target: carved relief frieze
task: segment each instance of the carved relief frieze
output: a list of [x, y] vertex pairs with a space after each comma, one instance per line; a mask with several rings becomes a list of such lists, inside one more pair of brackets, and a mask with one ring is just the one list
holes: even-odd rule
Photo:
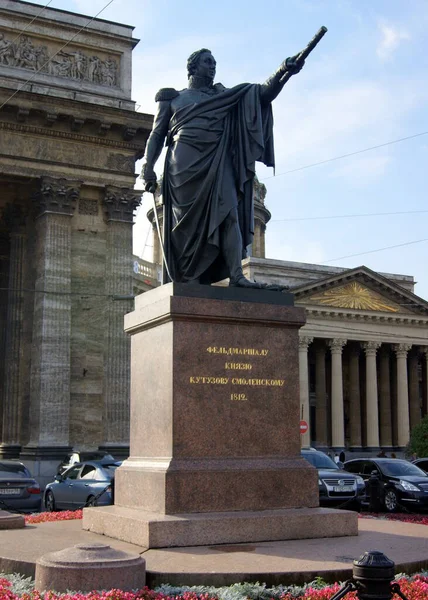
[[85, 215], [94, 216], [98, 215], [99, 210], [98, 209], [98, 202], [96, 199], [84, 198], [79, 198], [78, 209], [79, 214]]
[[121, 154], [109, 154], [107, 161], [107, 167], [113, 170], [126, 172], [127, 173], [135, 173], [135, 161], [134, 157]]
[[78, 81], [85, 81], [103, 86], [114, 87], [119, 85], [119, 63], [115, 58], [108, 56], [104, 59], [98, 56], [86, 54], [82, 50], [69, 47], [63, 50], [51, 48], [33, 41], [26, 35], [21, 35], [17, 40], [8, 38], [5, 33], [0, 32], [0, 65], [25, 69], [64, 78], [68, 78]]
[[108, 186], [105, 191], [104, 204], [106, 211], [106, 215], [107, 221], [118, 221], [132, 223], [133, 221], [134, 212], [140, 203], [141, 201], [141, 195], [135, 190], [127, 188], [120, 188], [112, 186]]
[[39, 190], [33, 196], [33, 201], [38, 215], [46, 213], [52, 213], [72, 215], [75, 209], [80, 192], [80, 182], [72, 181], [64, 179], [57, 179], [49, 177], [42, 177]]
[[365, 286], [355, 281], [345, 285], [326, 290], [321, 293], [310, 296], [307, 300], [310, 303], [315, 303], [340, 308], [345, 308], [389, 312], [398, 312], [399, 308], [394, 303], [387, 301], [384, 297]]

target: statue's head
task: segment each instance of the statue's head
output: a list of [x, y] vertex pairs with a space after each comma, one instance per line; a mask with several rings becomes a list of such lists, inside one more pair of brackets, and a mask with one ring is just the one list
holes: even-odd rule
[[192, 53], [189, 57], [187, 63], [188, 78], [195, 76], [199, 76], [208, 77], [214, 80], [216, 68], [216, 62], [209, 49], [203, 48]]

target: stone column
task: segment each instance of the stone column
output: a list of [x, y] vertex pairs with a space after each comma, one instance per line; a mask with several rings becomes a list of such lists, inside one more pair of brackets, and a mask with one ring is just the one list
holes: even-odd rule
[[34, 475], [43, 479], [47, 474], [51, 475], [57, 463], [69, 450], [70, 372], [71, 300], [71, 220], [80, 191], [80, 183], [63, 179], [44, 177], [41, 181], [40, 190], [33, 197], [36, 215], [35, 225], [36, 245], [34, 262], [36, 274], [35, 283], [31, 371], [30, 410], [30, 442], [20, 455], [29, 463]]
[[0, 458], [18, 458], [21, 448], [21, 428], [23, 397], [23, 375], [22, 370], [23, 356], [23, 330], [24, 308], [23, 273], [24, 269], [26, 245], [25, 216], [23, 209], [18, 205], [8, 204], [3, 215], [10, 233], [9, 286], [6, 320], [5, 337], [5, 357], [2, 434], [2, 443], [0, 447]]
[[106, 187], [104, 203], [107, 225], [106, 276], [105, 280], [106, 308], [103, 395], [104, 399], [105, 423], [104, 432], [105, 442], [101, 447], [119, 458], [128, 456], [129, 446], [130, 370], [130, 338], [124, 333], [124, 315], [133, 309], [132, 263], [132, 228], [134, 211], [142, 198], [131, 189], [111, 187]]
[[380, 444], [382, 448], [388, 448], [392, 447], [392, 416], [391, 395], [390, 372], [390, 357], [389, 348], [385, 347], [380, 350], [379, 363], [379, 414], [380, 422], [379, 426], [380, 436]]
[[349, 399], [350, 411], [349, 415], [350, 421], [350, 444], [351, 448], [359, 449], [362, 447], [361, 428], [361, 406], [360, 383], [360, 374], [359, 363], [360, 351], [359, 347], [352, 347], [350, 351], [349, 372]]
[[423, 411], [423, 416], [426, 416], [428, 413], [428, 347], [425, 346], [421, 347], [422, 357], [422, 361], [423, 379], [425, 383], [424, 389], [423, 393], [424, 393], [422, 404]]
[[315, 436], [317, 445], [319, 447], [328, 447], [327, 407], [326, 378], [326, 371], [325, 356], [326, 348], [323, 342], [318, 342], [318, 343], [315, 349], [315, 357], [316, 361], [315, 368], [315, 384], [316, 406], [316, 432]]
[[393, 346], [397, 359], [397, 444], [400, 448], [404, 448], [408, 443], [410, 434], [409, 413], [408, 383], [407, 364], [407, 353], [411, 348], [411, 344], [402, 343]]
[[362, 344], [364, 350], [366, 355], [366, 447], [370, 450], [374, 450], [379, 448], [379, 429], [378, 406], [378, 393], [377, 376], [376, 353], [381, 344], [378, 342], [370, 341]]
[[299, 337], [299, 378], [300, 400], [300, 416], [308, 425], [308, 430], [305, 434], [301, 435], [301, 443], [302, 447], [309, 447], [311, 442], [310, 437], [310, 418], [309, 395], [309, 383], [308, 360], [308, 347], [313, 341], [313, 337], [301, 336], [303, 337]]
[[343, 384], [342, 359], [342, 352], [347, 340], [343, 339], [333, 339], [328, 342], [331, 350], [332, 364], [332, 381], [331, 385], [332, 389], [331, 407], [332, 415], [332, 447], [336, 449], [343, 449], [345, 445], [344, 428]]
[[410, 422], [410, 431], [421, 421], [421, 407], [419, 389], [419, 374], [418, 370], [419, 360], [419, 353], [415, 348], [414, 351], [409, 354], [408, 366], [409, 370], [409, 400]]
[[[3, 420], [3, 400], [5, 364], [6, 351], [5, 349], [7, 312], [8, 294], [9, 260], [9, 249], [10, 245], [7, 233], [0, 230], [0, 425]], [[1, 426], [0, 428], [0, 437], [1, 435]]]

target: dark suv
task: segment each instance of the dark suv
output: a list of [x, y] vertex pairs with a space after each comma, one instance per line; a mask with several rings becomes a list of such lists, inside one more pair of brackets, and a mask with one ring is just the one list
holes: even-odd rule
[[316, 468], [318, 472], [319, 493], [320, 505], [335, 505], [350, 509], [355, 508], [358, 510], [365, 499], [365, 486], [364, 481], [360, 476], [351, 474], [343, 470], [328, 456], [323, 452], [312, 449], [302, 449], [301, 456]]
[[386, 511], [393, 512], [400, 508], [406, 510], [410, 508], [428, 508], [428, 475], [415, 465], [405, 460], [390, 458], [375, 458], [371, 459], [356, 459], [345, 462], [345, 469], [349, 472], [360, 475], [366, 482], [374, 470], [380, 481], [380, 499]]

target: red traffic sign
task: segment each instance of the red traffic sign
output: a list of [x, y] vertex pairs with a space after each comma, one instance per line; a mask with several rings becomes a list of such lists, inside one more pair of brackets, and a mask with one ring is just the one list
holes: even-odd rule
[[305, 434], [308, 430], [308, 424], [306, 421], [302, 420], [300, 422], [300, 434]]

